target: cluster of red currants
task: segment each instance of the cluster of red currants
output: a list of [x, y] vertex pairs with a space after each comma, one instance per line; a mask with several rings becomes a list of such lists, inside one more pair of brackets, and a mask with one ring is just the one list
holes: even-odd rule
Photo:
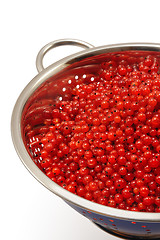
[[88, 200], [111, 207], [134, 211], [151, 212], [160, 212], [160, 86], [159, 63], [156, 57], [149, 55], [143, 57], [136, 63], [132, 63], [127, 60], [122, 58], [116, 62], [114, 58], [109, 61], [102, 61], [100, 69], [96, 75], [90, 74], [84, 74], [78, 78], [79, 82], [72, 90], [72, 98], [68, 100], [58, 99], [53, 107], [50, 100], [46, 100], [42, 115], [43, 125], [33, 128], [32, 124], [28, 124], [25, 129], [27, 146], [33, 159], [40, 169], [50, 178], [62, 187], [75, 194]]

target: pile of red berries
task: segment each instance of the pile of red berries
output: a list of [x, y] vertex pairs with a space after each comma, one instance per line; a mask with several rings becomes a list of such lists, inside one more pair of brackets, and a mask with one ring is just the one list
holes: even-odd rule
[[91, 201], [111, 207], [127, 210], [147, 212], [160, 212], [160, 90], [159, 59], [151, 55], [141, 56], [136, 63], [129, 60], [124, 53], [122, 57], [117, 61], [115, 55], [108, 61], [101, 62], [99, 71], [95, 74], [84, 74], [81, 76], [72, 77], [72, 81], [77, 81], [77, 85], [72, 90], [70, 99], [63, 100], [62, 98], [52, 99], [43, 99], [40, 106], [35, 104], [29, 109], [36, 120], [36, 111], [41, 112], [41, 125], [35, 127], [30, 121], [25, 128], [25, 139], [27, 147], [34, 161], [45, 174], [60, 186], [77, 195]]

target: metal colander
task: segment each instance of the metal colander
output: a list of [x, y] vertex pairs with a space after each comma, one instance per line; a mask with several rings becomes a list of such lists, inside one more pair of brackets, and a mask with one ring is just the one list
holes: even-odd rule
[[[13, 111], [11, 125], [12, 137], [15, 148], [22, 162], [33, 176], [41, 183], [52, 192], [60, 197], [68, 204], [77, 211], [89, 219], [102, 229], [116, 236], [128, 239], [160, 239], [160, 213], [136, 212], [122, 210], [105, 206], [89, 201], [71, 193], [55, 183], [42, 172], [33, 161], [30, 155], [26, 149], [24, 141], [25, 133], [24, 129], [28, 122], [33, 118], [31, 108], [32, 104], [43, 104], [44, 99], [47, 95], [48, 100], [51, 96], [63, 98], [76, 83], [70, 81], [70, 76], [72, 76], [84, 73], [95, 73], [99, 67], [99, 62], [114, 54], [123, 54], [123, 52], [128, 51], [132, 52], [134, 58], [136, 59], [136, 56], [140, 56], [141, 52], [160, 56], [160, 44], [144, 43], [132, 43], [112, 45], [97, 47], [82, 41], [70, 39], [62, 39], [50, 43], [41, 49], [38, 55], [36, 64], [39, 73], [29, 83], [24, 89], [20, 95], [16, 103]], [[64, 58], [48, 67], [44, 69], [42, 61], [45, 54], [51, 49], [62, 45], [73, 45], [85, 48], [85, 50]], [[34, 122], [41, 124], [41, 117]]]

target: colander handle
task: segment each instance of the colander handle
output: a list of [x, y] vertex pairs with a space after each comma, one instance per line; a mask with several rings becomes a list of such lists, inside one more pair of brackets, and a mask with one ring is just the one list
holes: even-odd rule
[[43, 70], [44, 70], [43, 61], [44, 55], [50, 50], [59, 46], [67, 45], [71, 45], [81, 47], [85, 49], [91, 48], [95, 47], [94, 46], [86, 42], [80, 40], [74, 39], [60, 39], [49, 43], [42, 48], [39, 52], [36, 59], [36, 67], [39, 73], [40, 72]]

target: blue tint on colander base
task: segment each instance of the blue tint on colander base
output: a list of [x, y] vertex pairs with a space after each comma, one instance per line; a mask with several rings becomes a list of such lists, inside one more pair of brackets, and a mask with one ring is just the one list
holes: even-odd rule
[[[110, 232], [115, 235], [120, 235], [125, 238], [130, 236], [133, 237], [137, 237], [140, 239], [160, 239], [160, 223], [158, 222], [135, 222], [135, 220], [126, 220], [115, 218], [109, 217], [83, 209], [68, 202], [65, 202], [68, 204], [73, 208], [84, 216], [91, 220], [93, 222], [101, 226], [102, 226], [103, 230]], [[152, 236], [150, 236], [151, 234], [152, 232]]]

